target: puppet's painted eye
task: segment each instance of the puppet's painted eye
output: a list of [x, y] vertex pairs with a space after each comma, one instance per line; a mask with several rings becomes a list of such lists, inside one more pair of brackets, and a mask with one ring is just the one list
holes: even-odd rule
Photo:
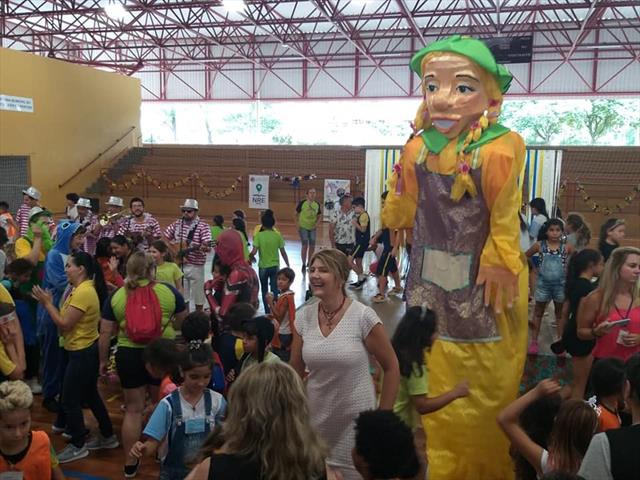
[[457, 90], [461, 93], [470, 93], [475, 91], [475, 89], [467, 85], [459, 85], [457, 88]]
[[436, 92], [438, 88], [437, 85], [433, 84], [428, 84], [426, 87], [427, 91], [431, 93]]

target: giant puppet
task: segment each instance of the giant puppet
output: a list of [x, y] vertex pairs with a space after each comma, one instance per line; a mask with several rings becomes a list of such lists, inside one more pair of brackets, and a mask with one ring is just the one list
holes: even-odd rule
[[522, 200], [518, 180], [523, 166], [525, 149], [522, 137], [497, 123], [504, 95], [513, 78], [506, 68], [498, 64], [484, 42], [467, 37], [453, 36], [431, 44], [414, 55], [410, 68], [422, 78], [423, 100], [414, 123], [414, 134], [404, 148], [400, 161], [389, 183], [389, 193], [383, 213], [383, 223], [391, 228], [413, 230], [413, 243], [406, 289], [407, 305], [426, 305], [437, 313], [439, 336], [428, 355], [430, 395], [437, 396], [451, 389], [461, 380], [469, 379], [471, 395], [425, 417], [430, 478], [435, 480], [448, 479], [498, 480], [513, 478], [513, 468], [508, 455], [508, 443], [496, 424], [497, 413], [516, 397], [525, 357], [527, 336], [527, 278], [524, 259], [519, 247], [518, 209]]

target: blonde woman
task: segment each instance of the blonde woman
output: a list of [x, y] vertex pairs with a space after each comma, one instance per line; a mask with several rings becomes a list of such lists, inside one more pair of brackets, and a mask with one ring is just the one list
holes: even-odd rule
[[600, 280], [599, 287], [580, 302], [577, 318], [578, 330], [578, 337], [583, 340], [596, 339], [596, 344], [592, 352], [594, 359], [616, 357], [625, 361], [636, 352], [640, 352], [640, 285], [638, 281], [640, 277], [640, 249], [632, 247], [622, 247], [613, 250]]
[[369, 354], [381, 364], [384, 374], [379, 407], [390, 411], [393, 407], [400, 379], [398, 361], [381, 321], [372, 309], [348, 297], [345, 290], [345, 284], [349, 275], [350, 265], [346, 255], [336, 249], [326, 249], [318, 252], [312, 257], [309, 270], [309, 279], [313, 294], [319, 301], [302, 308], [297, 315], [290, 362], [302, 378], [307, 368], [310, 372], [306, 383], [312, 424], [331, 450], [327, 464], [342, 473], [345, 480], [360, 478], [353, 464], [351, 452], [355, 444], [354, 422], [359, 413], [376, 408], [376, 397], [369, 367]]
[[302, 381], [291, 367], [281, 362], [257, 364], [244, 371], [235, 383], [229, 394], [229, 405], [226, 420], [221, 429], [214, 431], [202, 448], [202, 456], [206, 458], [192, 472], [186, 480], [203, 480], [207, 479], [224, 480], [311, 480], [324, 478], [326, 447], [310, 426], [309, 411]]
[[129, 454], [131, 449], [142, 433], [143, 411], [147, 394], [156, 399], [159, 380], [153, 379], [146, 370], [143, 355], [146, 344], [134, 342], [129, 336], [127, 324], [134, 321], [126, 316], [128, 296], [138, 289], [149, 288], [148, 294], [157, 297], [161, 313], [161, 337], [173, 339], [175, 335], [172, 319], [179, 325], [187, 312], [183, 297], [174, 287], [167, 284], [154, 282], [156, 273], [154, 260], [152, 256], [139, 251], [132, 254], [127, 262], [127, 274], [124, 286], [115, 291], [103, 309], [100, 330], [99, 348], [100, 352], [100, 372], [106, 375], [111, 337], [117, 333], [116, 367], [124, 395], [125, 410], [122, 427], [122, 443], [125, 454], [124, 473], [125, 478], [132, 478], [136, 475], [140, 461]]

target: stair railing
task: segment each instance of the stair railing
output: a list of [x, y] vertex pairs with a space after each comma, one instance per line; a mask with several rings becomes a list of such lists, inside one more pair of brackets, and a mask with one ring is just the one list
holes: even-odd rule
[[[62, 188], [74, 179], [84, 171], [92, 165], [99, 160], [122, 140], [129, 135], [132, 131], [136, 129], [136, 126], [132, 126], [122, 135], [116, 140], [112, 143], [103, 151], [98, 154], [98, 155], [85, 165], [80, 168], [65, 181], [58, 185], [58, 188]], [[123, 150], [116, 156], [120, 156], [124, 150]]]

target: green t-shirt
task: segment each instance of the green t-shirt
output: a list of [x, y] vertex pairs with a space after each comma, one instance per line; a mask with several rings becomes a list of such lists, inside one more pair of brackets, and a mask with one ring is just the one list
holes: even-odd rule
[[212, 241], [217, 241], [218, 236], [224, 231], [224, 228], [216, 225], [210, 227], [211, 233], [211, 237]]
[[167, 283], [175, 287], [177, 281], [178, 281], [184, 276], [178, 265], [172, 262], [165, 262], [161, 265], [157, 266], [156, 271], [156, 281], [161, 282]]
[[411, 397], [417, 395], [426, 395], [428, 392], [428, 372], [426, 366], [423, 364], [421, 375], [416, 365], [410, 377], [401, 377], [399, 388], [394, 405], [393, 410], [414, 432], [418, 426], [420, 421], [420, 417], [412, 401]]
[[[176, 313], [180, 312], [176, 309], [184, 310], [185, 306], [182, 298], [172, 285], [171, 287], [161, 283], [156, 283], [153, 288], [158, 298], [162, 313], [161, 326], [163, 338], [174, 339], [176, 334], [171, 323], [171, 317]], [[125, 288], [122, 287], [113, 293], [108, 304], [102, 313], [102, 317], [108, 320], [116, 321], [119, 325], [117, 340], [117, 345], [121, 347], [140, 348], [145, 348], [146, 345], [133, 343], [126, 335], [125, 312], [126, 307], [127, 293]], [[140, 280], [138, 284], [145, 285], [149, 282]], [[180, 296], [180, 300], [176, 297]]]
[[280, 233], [272, 230], [264, 230], [259, 232], [254, 236], [253, 243], [254, 247], [258, 250], [259, 256], [259, 260], [258, 264], [259, 268], [279, 267], [279, 249], [284, 247], [284, 239]]
[[316, 227], [320, 212], [320, 204], [316, 201], [311, 202], [306, 199], [300, 202], [297, 207], [296, 210], [299, 215], [298, 227], [307, 230], [314, 230]]

